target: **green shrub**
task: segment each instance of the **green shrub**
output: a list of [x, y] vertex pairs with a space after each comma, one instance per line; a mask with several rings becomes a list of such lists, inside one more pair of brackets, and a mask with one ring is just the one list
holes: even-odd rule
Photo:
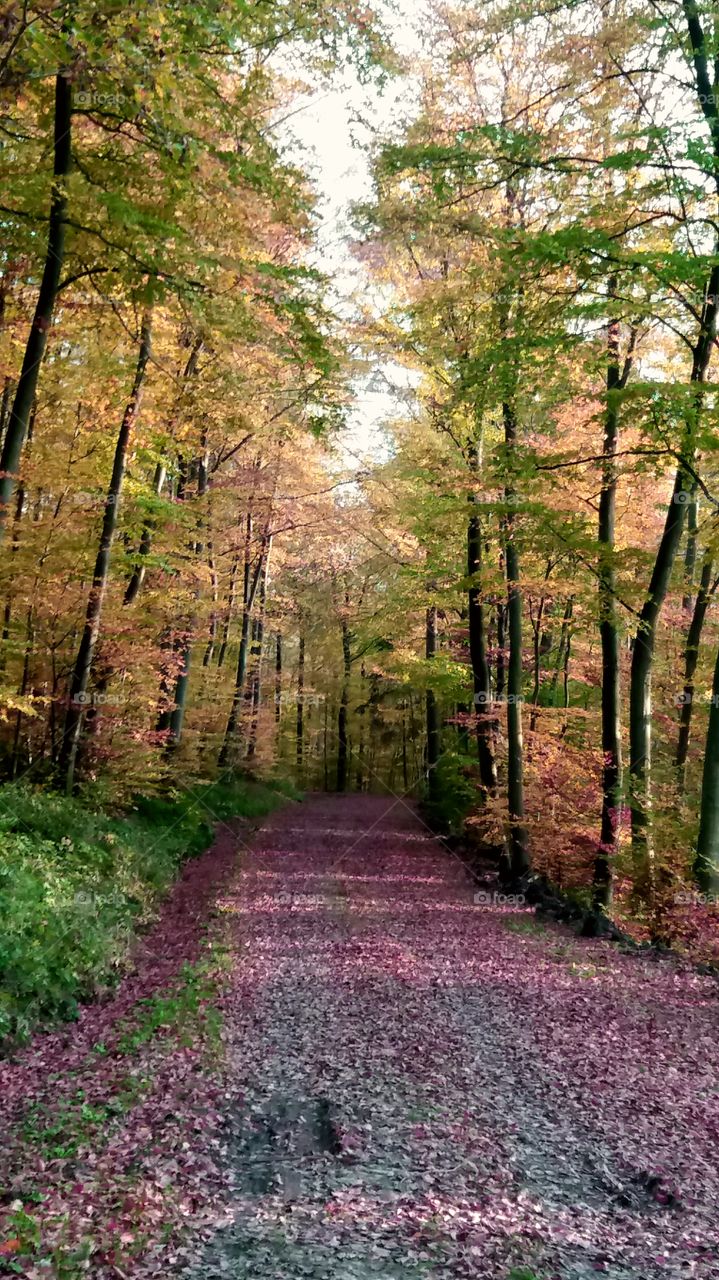
[[476, 761], [470, 756], [447, 750], [442, 754], [436, 767], [436, 777], [433, 792], [428, 791], [423, 806], [428, 819], [435, 828], [444, 834], [455, 834], [461, 832], [465, 819], [477, 802], [478, 782], [476, 775]]
[[165, 798], [139, 796], [129, 814], [113, 817], [93, 811], [80, 801], [13, 783], [0, 791], [0, 1042], [24, 1038], [40, 1020], [73, 1017], [79, 1002], [114, 984], [124, 970], [134, 933], [152, 918], [159, 899], [172, 884], [183, 861], [198, 854], [211, 843], [214, 820], [226, 820], [237, 815], [258, 818], [275, 808], [284, 796], [298, 794], [284, 784], [243, 781], [200, 785], [192, 791]]

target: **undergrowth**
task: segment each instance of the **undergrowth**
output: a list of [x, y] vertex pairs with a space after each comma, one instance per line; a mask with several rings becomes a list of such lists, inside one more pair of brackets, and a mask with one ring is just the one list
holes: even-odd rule
[[240, 780], [202, 785], [164, 798], [138, 797], [129, 811], [113, 817], [95, 810], [85, 802], [15, 783], [0, 789], [0, 1045], [22, 1041], [39, 1022], [73, 1017], [80, 1003], [113, 987], [125, 969], [134, 935], [149, 923], [185, 859], [199, 855], [212, 841], [214, 821], [235, 817], [258, 818], [271, 811], [286, 796], [295, 794], [287, 784]]

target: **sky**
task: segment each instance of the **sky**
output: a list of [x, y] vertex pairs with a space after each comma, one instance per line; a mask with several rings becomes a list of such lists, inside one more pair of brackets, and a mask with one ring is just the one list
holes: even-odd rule
[[[386, 133], [396, 122], [412, 115], [414, 95], [411, 79], [394, 76], [382, 89], [375, 84], [361, 84], [352, 68], [337, 74], [329, 87], [321, 83], [296, 104], [280, 126], [280, 134], [292, 153], [309, 172], [319, 194], [319, 226], [317, 264], [331, 278], [334, 303], [342, 315], [351, 316], [354, 296], [361, 293], [366, 302], [368, 282], [363, 268], [351, 254], [350, 205], [372, 196], [369, 155], [375, 135]], [[381, 422], [397, 413], [398, 403], [389, 386], [409, 387], [413, 377], [399, 366], [378, 363], [355, 383], [355, 396], [343, 442], [347, 465], [358, 464], [368, 455], [376, 459], [386, 451]], [[422, 8], [421, 0], [394, 0], [394, 12], [388, 22], [395, 46], [404, 55], [419, 49], [418, 29]]]

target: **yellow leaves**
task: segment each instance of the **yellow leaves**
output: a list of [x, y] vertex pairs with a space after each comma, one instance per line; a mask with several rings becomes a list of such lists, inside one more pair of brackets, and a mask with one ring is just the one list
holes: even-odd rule
[[51, 698], [38, 695], [27, 696], [18, 694], [14, 689], [7, 686], [0, 686], [0, 721], [6, 722], [12, 714], [17, 712], [30, 717], [37, 717], [41, 707], [50, 703]]

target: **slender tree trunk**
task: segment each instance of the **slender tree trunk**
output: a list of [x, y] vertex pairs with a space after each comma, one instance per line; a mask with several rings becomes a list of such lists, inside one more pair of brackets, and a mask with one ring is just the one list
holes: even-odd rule
[[[593, 880], [593, 894], [596, 907], [605, 908], [610, 904], [612, 893], [613, 861], [617, 851], [622, 785], [621, 702], [620, 638], [616, 599], [615, 526], [617, 483], [616, 461], [619, 441], [619, 394], [626, 382], [628, 367], [620, 374], [619, 359], [620, 325], [613, 317], [608, 324], [607, 344], [606, 405], [604, 416], [603, 460], [598, 525], [599, 624], [602, 658], [602, 802], [599, 844], [595, 858]], [[609, 283], [609, 296], [616, 299], [617, 281], [613, 276]]]
[[304, 698], [305, 676], [305, 635], [301, 632], [299, 638], [297, 684], [296, 723], [296, 756], [298, 776], [302, 779], [304, 768]]
[[684, 560], [684, 594], [682, 600], [682, 607], [688, 614], [692, 609], [692, 604], [696, 563], [699, 526], [698, 521], [699, 508], [698, 495], [698, 489], [695, 482], [692, 491], [691, 500], [688, 504], [687, 515], [687, 537]]
[[[0, 672], [4, 672], [6, 668], [8, 646], [12, 620], [13, 598], [12, 587], [14, 576], [11, 568], [10, 579], [10, 584], [3, 614], [2, 636], [0, 648]], [[20, 541], [20, 528], [25, 509], [26, 491], [24, 481], [17, 487], [11, 545], [11, 557], [13, 560], [19, 549]], [[36, 407], [35, 402], [28, 427], [27, 441], [28, 449], [32, 440]]]
[[651, 900], [654, 890], [654, 864], [651, 835], [651, 681], [658, 622], [668, 589], [683, 530], [685, 514], [695, 481], [690, 466], [694, 458], [696, 436], [703, 403], [703, 388], [716, 335], [717, 309], [719, 302], [719, 263], [712, 268], [702, 311], [700, 332], [695, 342], [691, 379], [694, 389], [694, 401], [682, 442], [681, 461], [676, 473], [670, 502], [646, 598], [639, 617], [632, 658], [630, 686], [630, 793], [634, 874], [636, 884]]
[[542, 629], [546, 605], [546, 597], [542, 596], [540, 600], [536, 618], [532, 616], [531, 605], [530, 609], [530, 618], [533, 635], [533, 669], [534, 673], [530, 719], [530, 731], [535, 732], [537, 723], [540, 691], [541, 685], [541, 651]]
[[646, 598], [640, 614], [632, 655], [630, 685], [630, 752], [629, 769], [634, 877], [637, 888], [651, 899], [653, 895], [654, 873], [650, 826], [651, 820], [651, 680], [659, 615], [666, 596], [682, 532], [685, 507], [683, 499], [687, 491], [687, 474], [681, 466], [676, 475], [669, 507]]
[[351, 637], [347, 619], [343, 616], [342, 623], [343, 681], [341, 693], [338, 722], [337, 792], [341, 792], [346, 789], [348, 778], [349, 745], [348, 738], [348, 718], [351, 664]]
[[278, 728], [281, 722], [282, 700], [282, 684], [283, 662], [282, 635], [277, 631], [275, 638], [275, 722]]
[[247, 668], [251, 618], [257, 592], [263, 571], [265, 555], [269, 554], [271, 538], [266, 534], [259, 552], [258, 561], [253, 575], [251, 565], [252, 516], [247, 516], [247, 534], [245, 550], [245, 563], [242, 624], [234, 691], [223, 743], [218, 759], [220, 767], [226, 767], [235, 737], [243, 698]]
[[694, 869], [696, 881], [703, 892], [713, 897], [716, 893], [719, 880], [719, 655], [718, 651], [714, 674], [709, 719], [705, 749], [700, 812], [700, 822]]
[[[480, 781], [484, 797], [497, 795], [497, 773], [494, 752], [494, 727], [489, 663], [487, 657], [486, 627], [481, 582], [482, 560], [482, 534], [480, 516], [476, 509], [477, 499], [475, 491], [469, 494], [470, 511], [467, 528], [467, 575], [470, 583], [468, 593], [468, 618], [470, 658], [473, 676], [474, 712], [476, 719]], [[473, 472], [477, 472], [479, 465], [478, 451], [474, 448], [470, 455], [470, 465]]]
[[269, 567], [269, 556], [266, 556], [261, 576], [260, 589], [260, 602], [258, 616], [255, 621], [252, 651], [252, 672], [248, 692], [248, 708], [250, 715], [247, 755], [248, 759], [253, 758], [256, 752], [261, 696], [262, 665], [264, 638], [264, 623], [267, 595], [267, 579]]
[[55, 80], [53, 184], [50, 205], [46, 258], [32, 326], [27, 340], [21, 372], [18, 381], [0, 456], [0, 541], [3, 537], [10, 503], [16, 486], [19, 467], [36, 392], [40, 368], [45, 352], [59, 287], [65, 252], [67, 205], [66, 183], [71, 167], [72, 81], [68, 70], [60, 70]]
[[[324, 708], [323, 747], [323, 768], [324, 788], [325, 792], [329, 792], [329, 755], [328, 744], [329, 730], [330, 710], [328, 701], [325, 699]], [[298, 775], [301, 776], [301, 768]]]
[[508, 744], [507, 767], [507, 792], [509, 816], [509, 869], [512, 880], [517, 882], [527, 873], [530, 864], [527, 833], [525, 825], [522, 715], [523, 681], [522, 598], [520, 584], [520, 562], [516, 539], [516, 494], [511, 469], [517, 436], [516, 420], [513, 406], [506, 400], [503, 405], [503, 419], [510, 478], [505, 488], [506, 511], [504, 526], [509, 653], [507, 675], [507, 730]]
[[707, 554], [703, 563], [699, 588], [695, 603], [684, 652], [684, 680], [681, 704], [679, 730], [675, 761], [677, 773], [677, 784], [679, 796], [684, 796], [686, 784], [686, 769], [692, 722], [695, 687], [694, 678], [699, 656], [700, 639], [707, 611], [717, 583], [712, 584], [713, 564], [711, 556]]
[[123, 485], [131, 433], [138, 417], [146, 371], [151, 352], [151, 313], [148, 309], [143, 317], [140, 343], [133, 387], [125, 411], [116, 444], [112, 474], [105, 503], [103, 523], [86, 611], [85, 622], [70, 684], [69, 699], [59, 763], [68, 792], [73, 788], [76, 761], [81, 731], [84, 705], [91, 673], [94, 653], [100, 629], [103, 604], [108, 582], [112, 547], [118, 522], [119, 503]]
[[409, 786], [408, 752], [407, 747], [407, 719], [406, 712], [407, 708], [406, 701], [402, 702], [402, 722], [401, 753], [403, 788], [405, 793], [409, 790]]
[[[439, 790], [439, 782], [437, 771], [441, 751], [439, 710], [434, 689], [429, 684], [426, 693], [426, 760], [429, 800], [437, 802]], [[435, 659], [437, 651], [437, 607], [432, 605], [426, 610], [425, 627], [425, 657], [429, 662]]]
[[[505, 656], [506, 638], [506, 604], [500, 600], [496, 607], [497, 645], [495, 689], [495, 697], [498, 702], [504, 698], [506, 684], [506, 660]], [[505, 574], [504, 559], [502, 555], [501, 568], [503, 577]]]
[[[180, 668], [175, 687], [172, 707], [169, 713], [169, 732], [165, 748], [171, 753], [179, 745], [183, 731], [189, 686], [193, 644], [196, 626], [195, 607], [200, 597], [200, 589], [196, 582], [193, 594], [195, 606], [191, 606], [184, 631], [176, 638], [176, 649], [180, 658]], [[189, 549], [195, 563], [199, 562], [204, 550], [202, 504], [207, 494], [208, 482], [208, 471], [206, 438], [203, 432], [200, 457], [196, 457], [194, 467], [189, 468], [189, 475], [197, 474], [197, 489], [196, 494], [200, 507], [197, 523], [197, 534]], [[204, 345], [203, 339], [197, 338], [194, 343], [184, 372], [183, 381], [185, 385], [196, 375], [200, 356]], [[182, 499], [184, 495], [187, 476], [183, 480]]]

